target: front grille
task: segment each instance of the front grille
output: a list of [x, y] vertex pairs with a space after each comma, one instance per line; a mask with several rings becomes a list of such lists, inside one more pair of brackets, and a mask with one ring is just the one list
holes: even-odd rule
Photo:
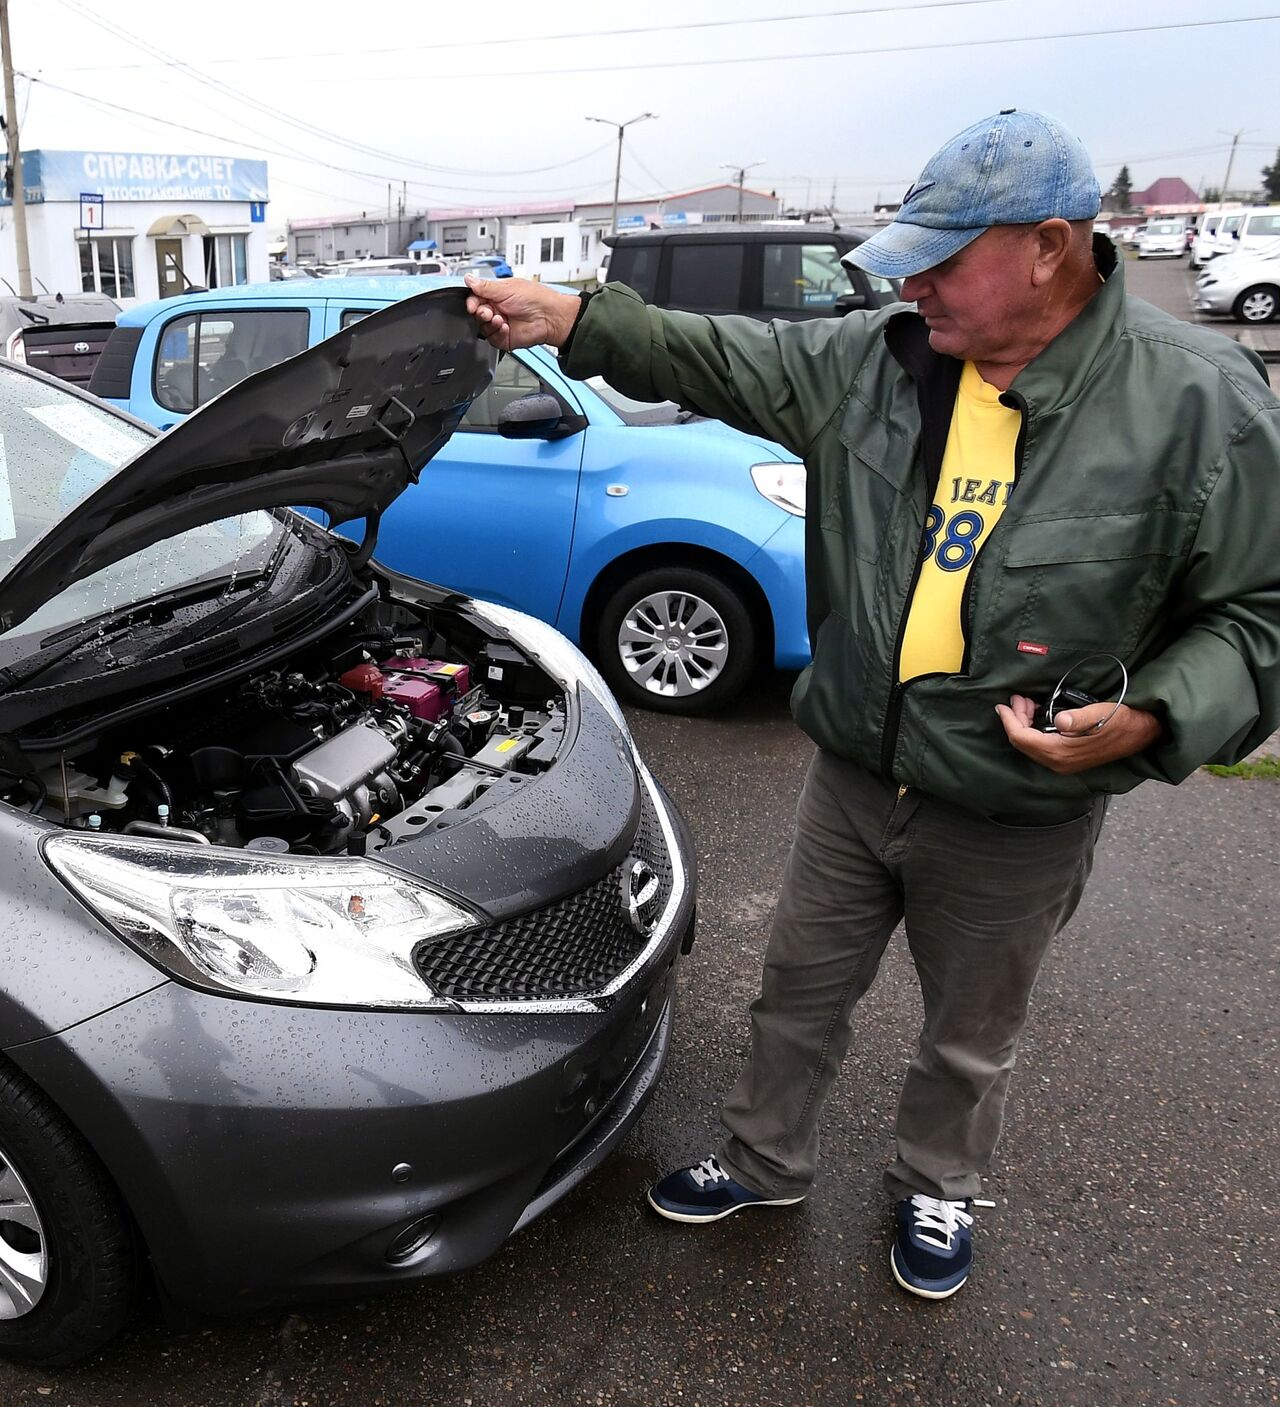
[[672, 893], [673, 865], [657, 815], [642, 782], [643, 810], [633, 849], [627, 861], [590, 886], [555, 903], [477, 931], [424, 943], [414, 952], [414, 961], [424, 980], [436, 994], [460, 1001], [529, 1001], [584, 996], [604, 988], [637, 957], [650, 939], [631, 923], [623, 884], [632, 858], [644, 860], [657, 875], [659, 888], [651, 912], [662, 914]]

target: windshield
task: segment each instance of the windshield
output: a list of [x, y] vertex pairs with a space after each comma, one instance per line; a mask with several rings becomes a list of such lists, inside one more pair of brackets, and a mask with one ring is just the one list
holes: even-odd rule
[[1151, 235], [1170, 235], [1181, 233], [1184, 228], [1180, 222], [1172, 221], [1161, 221], [1148, 224], [1147, 233]]
[[[154, 436], [110, 412], [32, 376], [8, 369], [0, 373], [0, 574], [5, 573], [30, 545], [120, 466], [152, 442]], [[13, 638], [112, 611], [203, 578], [228, 576], [266, 561], [283, 527], [269, 513], [253, 512], [192, 529], [126, 558], [77, 583], [49, 601], [4, 638]]]

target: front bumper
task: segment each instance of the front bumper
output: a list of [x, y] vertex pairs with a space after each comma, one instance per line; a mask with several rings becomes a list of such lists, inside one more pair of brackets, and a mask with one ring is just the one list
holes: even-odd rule
[[1233, 301], [1230, 286], [1215, 284], [1207, 287], [1197, 285], [1191, 296], [1191, 305], [1195, 311], [1212, 315], [1226, 316], [1231, 314]]
[[[464, 1269], [484, 1259], [581, 1181], [622, 1138], [656, 1085], [670, 1044], [678, 951], [692, 938], [692, 899], [662, 949], [606, 1013], [519, 1016], [340, 1012], [227, 1001], [170, 983], [68, 1032], [15, 1050], [11, 1055], [63, 1108], [105, 1162], [135, 1216], [159, 1279], [173, 1300], [206, 1313], [323, 1297]], [[405, 1260], [390, 1258], [391, 1248], [430, 1216], [432, 1235]]]
[[335, 1010], [229, 999], [168, 982], [60, 1034], [14, 1047], [7, 1053], [56, 1101], [105, 1163], [135, 1217], [160, 1282], [174, 1302], [211, 1313], [345, 1294], [463, 1269], [482, 1260], [577, 1185], [623, 1137], [655, 1087], [670, 1047], [677, 961], [693, 940], [695, 879], [691, 841], [673, 804], [665, 801], [685, 879], [639, 965], [606, 998], [566, 1008], [441, 1013]]

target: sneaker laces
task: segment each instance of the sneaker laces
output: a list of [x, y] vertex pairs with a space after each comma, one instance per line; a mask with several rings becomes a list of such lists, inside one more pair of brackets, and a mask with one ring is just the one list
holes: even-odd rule
[[702, 1189], [709, 1183], [713, 1184], [722, 1180], [727, 1182], [731, 1180], [728, 1173], [721, 1168], [715, 1156], [714, 1154], [688, 1170], [698, 1189]]
[[[911, 1197], [916, 1235], [920, 1240], [950, 1252], [956, 1231], [961, 1227], [971, 1227], [974, 1217], [964, 1210], [964, 1202], [938, 1199], [922, 1194], [915, 1194]], [[925, 1234], [931, 1232], [939, 1235]]]

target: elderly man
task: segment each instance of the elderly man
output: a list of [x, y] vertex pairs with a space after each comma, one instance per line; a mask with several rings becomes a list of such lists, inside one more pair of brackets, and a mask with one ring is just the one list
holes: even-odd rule
[[[1204, 761], [1237, 759], [1275, 728], [1280, 710], [1280, 416], [1257, 359], [1218, 333], [1186, 325], [1126, 295], [1114, 247], [1091, 231], [1100, 193], [1082, 143], [1044, 115], [1007, 109], [953, 137], [927, 165], [893, 221], [848, 256], [869, 272], [902, 278], [907, 307], [794, 324], [658, 311], [618, 284], [578, 298], [525, 282], [473, 282], [469, 306], [495, 346], [556, 345], [572, 376], [602, 375], [631, 397], [668, 400], [787, 445], [808, 467], [807, 596], [814, 658], [793, 691], [795, 719], [818, 745], [800, 797], [795, 835], [751, 1021], [751, 1057], [722, 1109], [727, 1136], [712, 1156], [663, 1178], [648, 1194], [655, 1211], [681, 1222], [712, 1221], [748, 1207], [792, 1205], [805, 1197], [816, 1171], [820, 1110], [850, 1040], [852, 1007], [871, 984], [890, 935], [902, 918], [923, 995], [924, 1022], [897, 1109], [897, 1158], [885, 1176], [898, 1207], [890, 1268], [903, 1288], [934, 1300], [952, 1295], [969, 1275], [974, 1201], [1000, 1132], [1007, 1089], [1040, 962], [1082, 895], [1108, 798], [1150, 778], [1177, 784]], [[1086, 696], [1047, 720], [1036, 712], [1066, 674]]]

